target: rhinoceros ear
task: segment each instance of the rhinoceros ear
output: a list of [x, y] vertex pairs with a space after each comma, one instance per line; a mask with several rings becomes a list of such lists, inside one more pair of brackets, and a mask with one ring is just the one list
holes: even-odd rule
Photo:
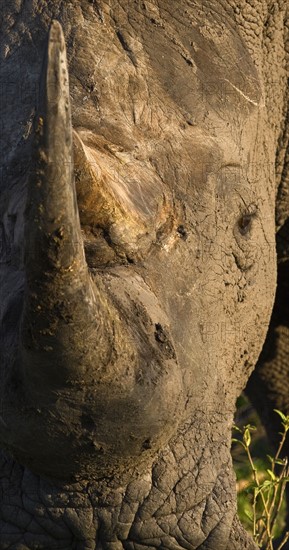
[[114, 309], [110, 307], [104, 294], [91, 279], [85, 259], [73, 176], [72, 131], [67, 64], [64, 37], [59, 22], [53, 22], [50, 30], [41, 83], [39, 111], [36, 122], [34, 160], [28, 190], [25, 226], [25, 262], [26, 284], [21, 337], [21, 366], [26, 387], [39, 395], [47, 393], [48, 388], [62, 386], [67, 380], [80, 379], [85, 371], [94, 372], [102, 363], [111, 346], [112, 330], [121, 323], [115, 319]]

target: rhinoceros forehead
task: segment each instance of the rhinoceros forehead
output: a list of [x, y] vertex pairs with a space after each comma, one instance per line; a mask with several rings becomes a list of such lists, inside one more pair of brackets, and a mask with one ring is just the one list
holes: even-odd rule
[[[135, 5], [122, 0], [112, 3], [110, 10], [105, 2], [101, 2], [102, 16], [96, 15], [89, 4], [53, 4], [45, 7], [36, 20], [29, 18], [34, 5], [31, 0], [18, 16], [12, 3], [4, 7], [4, 17], [13, 24], [13, 29], [1, 44], [2, 63], [1, 78], [5, 85], [2, 117], [4, 130], [1, 149], [7, 161], [7, 154], [15, 149], [16, 145], [27, 138], [37, 100], [38, 78], [42, 58], [41, 51], [44, 37], [52, 17], [60, 19], [64, 24], [70, 62], [71, 93], [73, 98], [73, 119], [76, 124], [94, 130], [101, 116], [98, 110], [99, 93], [107, 94], [101, 80], [108, 79], [114, 91], [114, 97], [118, 100], [123, 77], [118, 68], [122, 65], [129, 73], [129, 65], [134, 72], [135, 96], [140, 96], [141, 81], [149, 87], [151, 96], [156, 94], [153, 82], [159, 81], [163, 90], [184, 113], [195, 122], [206, 122], [209, 111], [215, 110], [220, 117], [237, 114], [246, 116], [249, 110], [260, 103], [261, 95], [257, 72], [231, 18], [221, 5], [216, 13], [205, 1], [192, 3], [181, 0], [174, 1], [173, 14], [165, 0], [156, 3], [146, 2]], [[138, 109], [135, 99], [131, 97], [137, 123]], [[31, 41], [37, 44], [37, 48], [31, 48]], [[162, 104], [164, 97], [157, 100]], [[113, 47], [113, 54], [108, 54]]]
[[206, 2], [192, 3], [180, 1], [174, 3], [174, 18], [167, 8], [164, 0], [158, 3], [160, 7], [157, 13], [149, 14], [142, 29], [143, 42], [148, 53], [152, 64], [162, 81], [165, 88], [177, 104], [179, 104], [198, 120], [202, 120], [205, 112], [209, 108], [216, 109], [220, 116], [237, 109], [239, 113], [247, 114], [252, 107], [259, 105], [261, 98], [261, 91], [257, 72], [255, 67], [246, 47], [238, 33], [236, 26], [222, 8], [221, 3], [217, 12], [206, 6]]

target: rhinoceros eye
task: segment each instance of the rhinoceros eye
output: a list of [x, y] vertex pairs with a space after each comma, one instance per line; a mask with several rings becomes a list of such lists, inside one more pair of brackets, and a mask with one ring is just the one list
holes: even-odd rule
[[250, 231], [252, 224], [252, 219], [254, 217], [250, 214], [246, 214], [242, 216], [241, 216], [238, 221], [238, 226], [239, 230], [242, 235], [247, 235]]
[[252, 206], [250, 207], [249, 207], [247, 212], [243, 213], [238, 220], [237, 224], [238, 228], [239, 231], [242, 236], [245, 236], [249, 234], [251, 230], [252, 226], [253, 219], [256, 217], [257, 211], [256, 206]]

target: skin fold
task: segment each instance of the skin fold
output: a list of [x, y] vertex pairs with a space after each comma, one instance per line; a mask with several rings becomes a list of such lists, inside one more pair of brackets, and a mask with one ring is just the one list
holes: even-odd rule
[[[285, 125], [286, 75], [285, 38], [286, 4], [262, 3], [236, 6], [229, 2], [116, 2], [29, 2], [1, 2], [2, 23], [0, 75], [5, 91], [1, 107], [1, 231], [0, 296], [1, 336], [0, 445], [0, 549], [146, 549], [232, 550], [257, 548], [236, 519], [235, 481], [230, 454], [231, 432], [235, 403], [259, 357], [268, 328], [276, 291], [275, 204], [283, 214], [284, 162]], [[275, 56], [281, 67], [271, 80]]]

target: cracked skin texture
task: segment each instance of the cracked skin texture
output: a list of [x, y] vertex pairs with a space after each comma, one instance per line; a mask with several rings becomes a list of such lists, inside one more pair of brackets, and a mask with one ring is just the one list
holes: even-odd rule
[[[4, 245], [1, 254], [1, 324], [6, 327], [3, 337], [1, 381], [3, 387], [11, 369], [11, 356], [18, 345], [17, 325], [23, 306], [23, 221], [27, 179], [15, 159], [24, 166], [31, 154], [31, 125], [36, 105], [35, 98], [49, 26], [53, 17], [63, 23], [68, 53], [73, 126], [87, 154], [94, 157], [88, 182], [95, 181], [93, 192], [104, 204], [100, 212], [82, 185], [87, 171], [80, 148], [80, 165], [75, 165], [78, 204], [90, 274], [113, 312], [120, 311], [129, 343], [136, 342], [127, 375], [123, 369], [127, 362], [116, 347], [116, 359], [105, 373], [110, 381], [108, 401], [91, 403], [89, 389], [80, 390], [76, 372], [66, 387], [60, 371], [59, 387], [55, 387], [55, 369], [26, 371], [31, 399], [28, 410], [24, 391], [23, 422], [12, 392], [1, 397], [1, 421], [10, 426], [9, 439], [1, 424], [1, 465], [0, 550], [150, 548], [204, 550], [236, 550], [256, 548], [236, 519], [234, 478], [230, 455], [230, 432], [235, 402], [259, 355], [269, 321], [275, 290], [274, 199], [282, 182], [275, 177], [273, 166], [277, 154], [279, 174], [283, 173], [284, 145], [285, 79], [285, 51], [282, 26], [286, 18], [286, 4], [261, 2], [239, 4], [175, 2], [173, 11], [168, 1], [135, 3], [45, 2], [1, 2], [3, 21], [1, 79], [18, 83], [10, 92], [10, 103], [0, 108], [4, 131], [1, 164], [8, 167], [6, 180], [1, 183], [1, 227]], [[134, 405], [136, 430], [130, 422], [131, 410], [113, 408], [113, 397], [118, 397], [118, 383], [126, 396], [131, 390], [163, 402], [158, 409]], [[280, 72], [274, 76], [279, 96], [273, 100], [271, 77], [280, 58]], [[164, 369], [147, 372], [143, 365], [153, 365], [153, 360]], [[163, 373], [166, 377], [171, 400], [162, 389]], [[135, 356], [142, 357], [141, 367], [135, 376]], [[95, 432], [95, 419], [101, 417], [103, 428]], [[93, 385], [94, 372], [87, 372], [88, 385]], [[249, 219], [249, 234], [243, 229]], [[138, 192], [131, 191], [136, 180]], [[122, 375], [112, 384], [117, 372]], [[145, 350], [150, 361], [144, 362]], [[171, 420], [158, 428], [167, 417]], [[99, 191], [98, 181], [105, 182]]]

